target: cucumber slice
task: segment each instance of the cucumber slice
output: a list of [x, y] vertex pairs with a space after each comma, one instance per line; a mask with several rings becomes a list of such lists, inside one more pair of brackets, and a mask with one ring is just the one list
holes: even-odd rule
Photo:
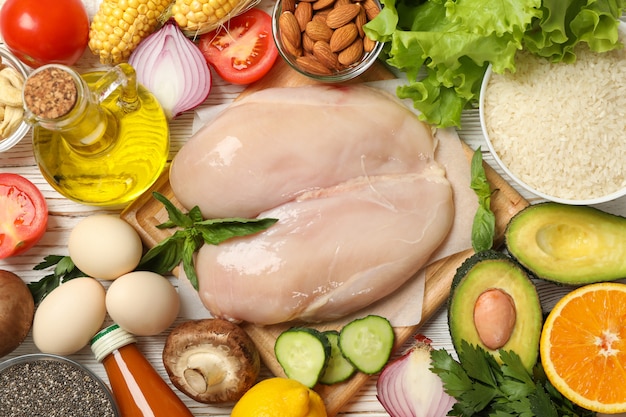
[[277, 360], [283, 369], [287, 377], [298, 381], [312, 389], [317, 383], [329, 360], [331, 353], [331, 346], [326, 336], [321, 332], [315, 329], [302, 327], [295, 327], [282, 332], [278, 337], [275, 343], [274, 349]]
[[329, 385], [345, 381], [351, 377], [356, 372], [356, 368], [343, 355], [339, 346], [339, 332], [334, 330], [324, 331], [323, 333], [329, 341], [331, 346], [331, 355], [325, 370], [322, 374], [319, 382], [326, 385]]
[[380, 371], [389, 360], [395, 340], [395, 334], [393, 328], [387, 319], [377, 315], [368, 315], [368, 316], [354, 320], [343, 327], [340, 333], [339, 344], [341, 350], [344, 356], [360, 371], [366, 374], [372, 375]]

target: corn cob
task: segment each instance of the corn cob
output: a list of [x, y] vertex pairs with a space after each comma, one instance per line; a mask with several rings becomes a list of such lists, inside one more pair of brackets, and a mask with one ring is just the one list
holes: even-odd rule
[[89, 47], [92, 52], [99, 57], [101, 64], [112, 65], [127, 61], [130, 55], [140, 42], [157, 29], [161, 16], [170, 5], [173, 0], [103, 0], [91, 23], [89, 35]]
[[215, 29], [221, 24], [230, 18], [241, 12], [254, 4], [258, 3], [258, 0], [175, 0], [172, 6], [172, 15], [176, 22], [186, 35], [193, 36], [203, 34]]

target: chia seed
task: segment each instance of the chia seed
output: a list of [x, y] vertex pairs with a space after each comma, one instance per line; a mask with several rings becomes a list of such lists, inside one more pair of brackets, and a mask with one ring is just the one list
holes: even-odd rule
[[84, 370], [80, 369], [70, 362], [45, 359], [37, 359], [30, 362], [23, 362], [14, 364], [0, 372], [0, 417], [117, 417], [109, 392], [94, 376]]

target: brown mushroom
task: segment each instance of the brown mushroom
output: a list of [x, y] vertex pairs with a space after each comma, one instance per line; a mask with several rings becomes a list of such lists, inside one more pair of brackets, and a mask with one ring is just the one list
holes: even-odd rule
[[29, 289], [22, 279], [14, 273], [4, 270], [0, 270], [0, 357], [7, 355], [17, 348], [25, 339], [31, 329], [34, 315], [34, 301]]
[[165, 369], [173, 385], [186, 395], [198, 402], [211, 404], [235, 402], [255, 383], [260, 371], [260, 356], [254, 342], [242, 328], [235, 324], [223, 319], [203, 319], [187, 321], [175, 327], [166, 339], [163, 355]]

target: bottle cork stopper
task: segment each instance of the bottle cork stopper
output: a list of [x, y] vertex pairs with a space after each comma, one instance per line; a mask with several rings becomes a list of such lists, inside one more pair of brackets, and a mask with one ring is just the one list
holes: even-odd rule
[[75, 81], [70, 73], [58, 67], [46, 67], [28, 77], [25, 83], [23, 92], [25, 105], [34, 115], [42, 118], [55, 119], [62, 117], [69, 113], [77, 102], [78, 91]]

